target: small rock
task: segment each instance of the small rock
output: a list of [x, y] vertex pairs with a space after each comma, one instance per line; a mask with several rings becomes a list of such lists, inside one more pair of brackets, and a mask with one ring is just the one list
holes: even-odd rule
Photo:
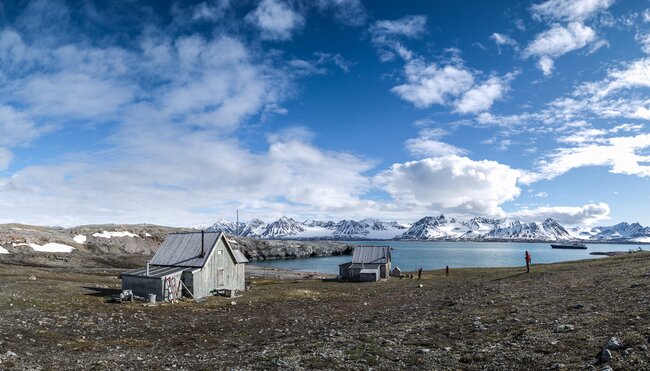
[[418, 288], [422, 288], [425, 286], [421, 284], [420, 285], [419, 283]]
[[17, 357], [17, 354], [11, 351], [7, 351], [5, 354], [6, 357]]
[[647, 345], [641, 344], [637, 346], [637, 349], [640, 351], [647, 351], [648, 349]]
[[601, 371], [613, 371], [613, 368], [611, 366], [607, 365], [603, 366], [600, 370]]
[[33, 275], [29, 277], [29, 280], [34, 280], [32, 281], [36, 280], [36, 277]]
[[230, 305], [231, 304], [233, 306], [237, 304], [235, 301], [231, 301]]
[[444, 350], [445, 352], [449, 352], [453, 349], [450, 347], [445, 347]]
[[363, 305], [366, 306], [369, 304], [366, 302], [364, 302]]
[[600, 360], [603, 362], [608, 362], [612, 359], [612, 355], [609, 349], [603, 349], [602, 353], [601, 351]]
[[576, 304], [574, 305], [570, 308], [575, 309], [577, 309], [575, 310], [581, 309], [585, 307], [583, 304]]
[[641, 286], [640, 283], [636, 282], [634, 284], [633, 282], [630, 286], [630, 288], [635, 288]]
[[624, 354], [627, 355], [629, 355], [633, 353], [634, 349], [632, 348], [627, 348], [624, 350]]
[[423, 348], [418, 350], [418, 353], [422, 354], [426, 354], [431, 352], [431, 349], [425, 348]]
[[605, 349], [614, 350], [618, 350], [622, 348], [621, 342], [618, 338], [614, 337], [611, 337], [607, 342], [605, 346]]
[[575, 330], [574, 326], [573, 325], [563, 324], [561, 325], [556, 326], [555, 331], [557, 333], [567, 332], [571, 332]]
[[549, 368], [552, 370], [557, 370], [566, 368], [566, 365], [561, 363], [555, 363]]

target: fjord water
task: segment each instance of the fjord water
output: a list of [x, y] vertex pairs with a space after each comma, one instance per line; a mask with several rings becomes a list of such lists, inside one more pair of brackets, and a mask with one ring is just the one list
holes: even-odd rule
[[[356, 245], [378, 245], [391, 247], [393, 266], [397, 266], [404, 271], [414, 271], [421, 267], [425, 269], [441, 269], [448, 265], [452, 268], [471, 267], [512, 267], [525, 265], [524, 254], [527, 249], [531, 255], [533, 264], [550, 263], [603, 257], [588, 254], [594, 252], [628, 251], [632, 249], [636, 250], [640, 246], [647, 251], [646, 246], [630, 244], [587, 244], [588, 249], [584, 250], [558, 249], [552, 249], [549, 243], [486, 242], [440, 242], [418, 241], [349, 241], [345, 243]], [[260, 261], [253, 261], [252, 264], [256, 265], [301, 271], [338, 274], [338, 265], [351, 260], [351, 256], [331, 256], [299, 259], [287, 259]]]

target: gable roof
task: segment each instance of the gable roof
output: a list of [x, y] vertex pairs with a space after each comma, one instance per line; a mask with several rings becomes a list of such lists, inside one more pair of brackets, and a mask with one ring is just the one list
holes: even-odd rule
[[373, 263], [382, 264], [387, 263], [390, 259], [390, 247], [386, 246], [356, 246], [353, 253], [352, 263]]
[[[194, 232], [190, 233], [169, 233], [150, 262], [151, 265], [189, 267], [203, 267], [213, 252], [214, 248], [220, 239], [222, 239], [230, 256], [235, 263], [243, 263], [248, 262], [241, 252], [232, 249], [224, 235], [220, 232]], [[201, 257], [202, 242], [202, 238], [205, 254]], [[242, 255], [238, 256], [237, 252]]]

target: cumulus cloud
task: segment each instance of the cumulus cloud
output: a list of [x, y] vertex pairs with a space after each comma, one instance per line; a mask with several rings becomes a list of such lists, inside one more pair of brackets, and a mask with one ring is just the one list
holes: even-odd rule
[[509, 74], [504, 77], [493, 76], [484, 82], [475, 86], [469, 90], [465, 92], [455, 104], [455, 110], [460, 113], [479, 113], [490, 109], [494, 102], [503, 98], [503, 96], [509, 88], [509, 83], [516, 74]]
[[524, 51], [524, 57], [528, 57], [535, 56], [540, 58], [539, 65], [545, 75], [549, 75], [552, 71], [554, 58], [575, 50], [583, 48], [597, 39], [595, 31], [589, 27], [579, 22], [571, 22], [566, 27], [558, 24], [553, 25], [550, 29], [539, 34], [528, 45]]
[[489, 110], [495, 101], [502, 99], [516, 73], [511, 73], [502, 77], [492, 76], [480, 83], [475, 84], [475, 73], [464, 66], [461, 62], [454, 60], [447, 64], [427, 63], [420, 58], [408, 61], [403, 69], [407, 82], [394, 87], [390, 90], [402, 99], [411, 103], [418, 108], [427, 108], [434, 104], [454, 106], [456, 112], [465, 114], [470, 113], [477, 113]]
[[517, 185], [517, 179], [520, 175], [520, 171], [494, 161], [483, 160], [475, 161], [468, 158], [454, 155], [448, 155], [434, 158], [428, 158], [416, 161], [394, 164], [387, 170], [379, 174], [376, 178], [376, 182], [381, 186], [400, 204], [466, 214], [491, 215], [505, 215], [500, 205], [505, 202], [513, 199], [521, 193]]
[[650, 34], [646, 33], [637, 33], [635, 36], [636, 41], [640, 44], [642, 51], [647, 54], [650, 54]]
[[290, 39], [295, 31], [301, 28], [304, 24], [304, 17], [293, 9], [286, 3], [281, 0], [262, 0], [254, 11], [247, 15], [247, 19], [259, 28], [263, 39], [274, 40], [286, 40]]
[[454, 98], [467, 91], [474, 85], [474, 77], [471, 71], [462, 65], [451, 65], [439, 66], [435, 63], [427, 64], [423, 61], [418, 59], [405, 64], [404, 71], [407, 83], [396, 86], [391, 89], [392, 91], [403, 99], [412, 103], [417, 107], [422, 108], [428, 107], [434, 104], [446, 104], [449, 98]]
[[530, 209], [526, 208], [509, 214], [509, 216], [526, 220], [541, 221], [551, 218], [564, 225], [591, 225], [597, 222], [609, 219], [610, 209], [609, 205], [600, 201], [599, 203], [590, 203], [580, 207], [560, 206], [546, 206]]
[[534, 18], [541, 19], [547, 19], [557, 21], [581, 21], [591, 17], [595, 14], [608, 8], [614, 3], [614, 0], [549, 0], [542, 3], [531, 5], [531, 11]]
[[405, 143], [407, 149], [413, 156], [420, 157], [442, 156], [449, 155], [461, 155], [466, 153], [466, 150], [462, 149], [442, 141], [440, 140], [449, 133], [441, 129], [435, 128], [428, 128], [420, 131], [418, 138], [408, 139]]

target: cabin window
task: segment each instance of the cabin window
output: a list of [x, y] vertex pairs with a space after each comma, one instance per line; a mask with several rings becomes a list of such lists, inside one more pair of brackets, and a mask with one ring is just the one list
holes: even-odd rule
[[224, 270], [222, 269], [218, 269], [217, 274], [218, 287], [219, 286], [224, 286]]
[[222, 253], [222, 250], [218, 250], [217, 253], [219, 255], [223, 254]]

